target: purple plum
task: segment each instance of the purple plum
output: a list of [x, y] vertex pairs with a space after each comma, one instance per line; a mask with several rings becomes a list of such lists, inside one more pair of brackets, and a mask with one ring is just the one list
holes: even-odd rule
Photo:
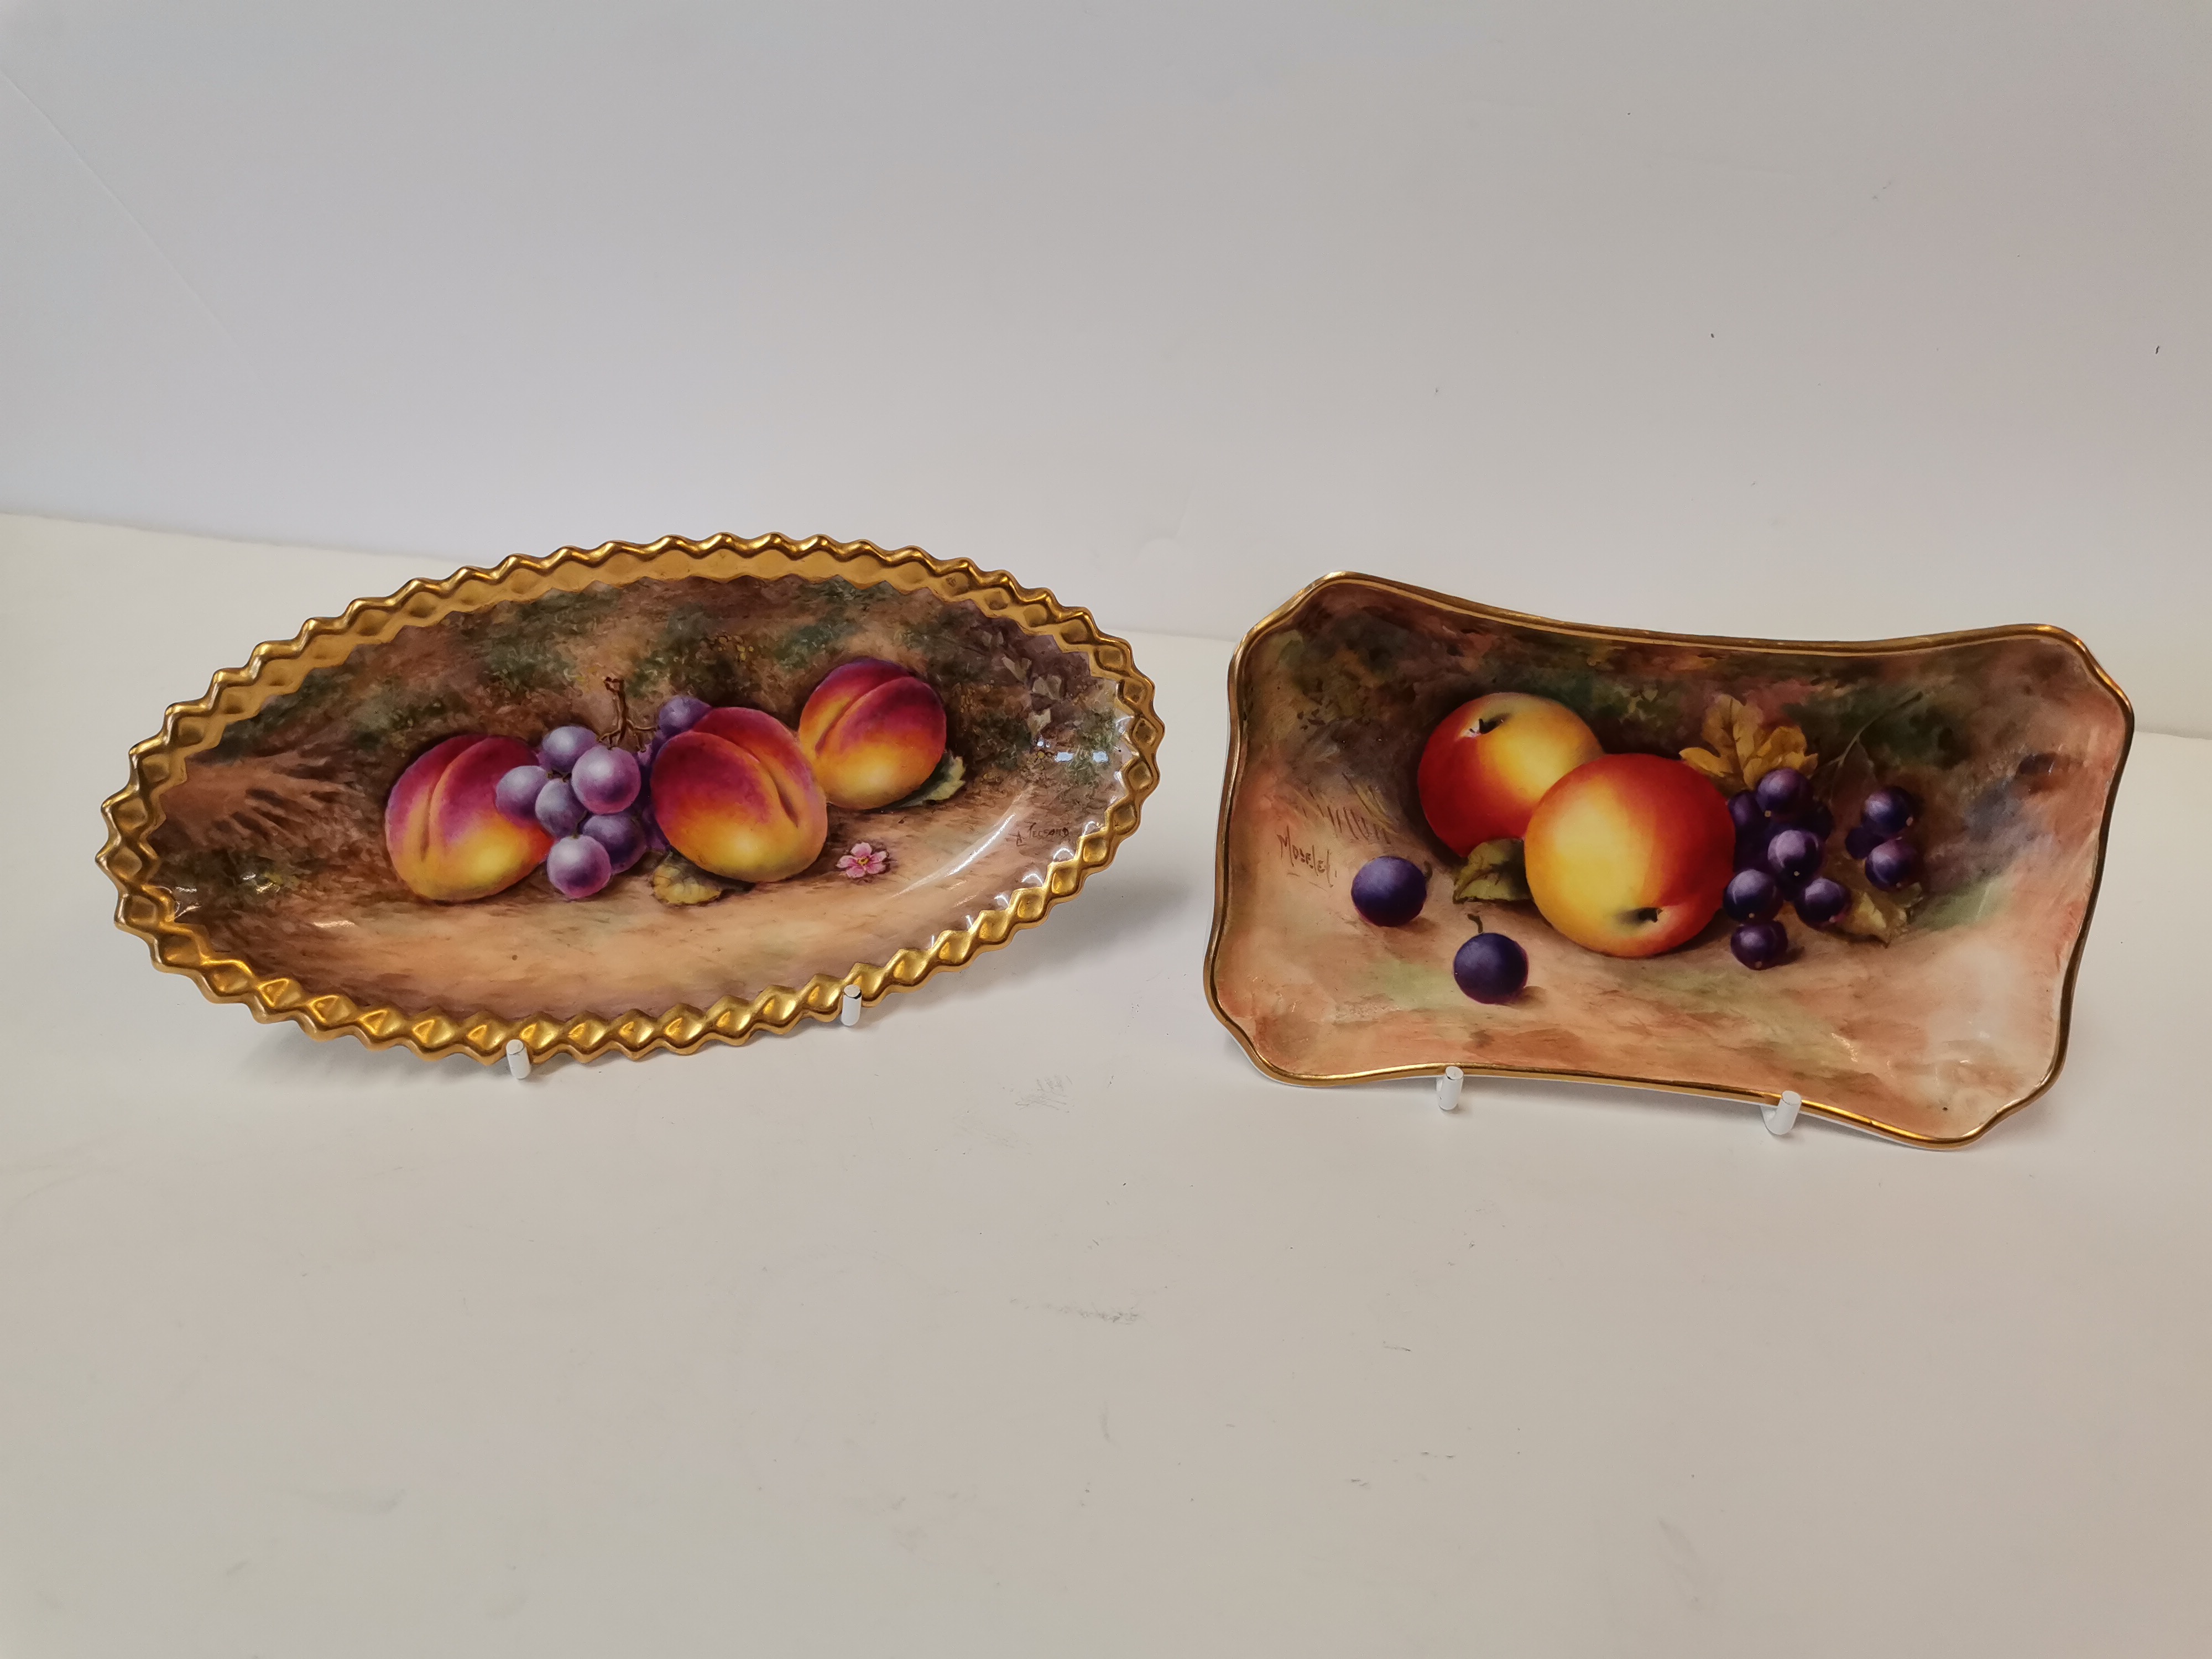
[[1427, 878], [1419, 866], [1401, 857], [1384, 856], [1369, 861], [1356, 873], [1350, 886], [1353, 906], [1363, 917], [1377, 926], [1401, 927], [1418, 917], [1425, 902]]
[[1487, 1004], [1505, 1004], [1519, 995], [1528, 981], [1528, 957], [1522, 947], [1504, 935], [1485, 932], [1468, 939], [1456, 952], [1451, 967], [1454, 977], [1462, 992], [1473, 1000]]

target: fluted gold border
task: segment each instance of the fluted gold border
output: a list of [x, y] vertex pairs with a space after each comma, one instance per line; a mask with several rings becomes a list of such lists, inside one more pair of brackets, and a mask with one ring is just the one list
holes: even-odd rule
[[[744, 1042], [761, 1029], [787, 1032], [802, 1018], [835, 1019], [848, 983], [871, 1004], [999, 946], [1079, 890], [1139, 826], [1142, 802], [1158, 785], [1157, 753], [1164, 731], [1153, 706], [1154, 684], [1135, 667], [1128, 644], [1097, 629], [1091, 613], [965, 560], [942, 562], [912, 546], [888, 551], [869, 543], [767, 535], [744, 540], [727, 535], [562, 549], [544, 558], [511, 556], [493, 569], [464, 568], [441, 581], [411, 580], [386, 598], [355, 600], [339, 617], [309, 620], [292, 640], [258, 645], [244, 667], [217, 672], [202, 698], [169, 707], [159, 734], [131, 748], [130, 783], [102, 805], [109, 832], [97, 861], [119, 890], [117, 926], [147, 941], [157, 968], [193, 978], [210, 1001], [241, 1003], [263, 1023], [294, 1022], [318, 1040], [350, 1035], [374, 1048], [404, 1046], [428, 1059], [461, 1052], [490, 1064], [518, 1037], [535, 1060], [563, 1053], [585, 1060], [612, 1049], [638, 1059], [659, 1048], [690, 1054], [709, 1042]], [[338, 990], [265, 974], [244, 957], [216, 951], [203, 929], [177, 920], [149, 838], [162, 821], [161, 796], [184, 777], [190, 757], [215, 745], [228, 725], [255, 714], [270, 698], [295, 691], [309, 672], [343, 662], [354, 650], [447, 617], [552, 592], [690, 577], [774, 579], [792, 575], [928, 592], [949, 602], [966, 602], [1084, 657], [1114, 685], [1133, 756], [1122, 768], [1123, 790], [1068, 858], [1048, 865], [1042, 884], [1017, 889], [1007, 902], [879, 964], [857, 963], [841, 977], [817, 975], [799, 988], [771, 987], [746, 1002], [726, 997], [702, 1010], [682, 1005], [662, 1012], [520, 1018], [361, 1006]]]
[[2136, 728], [2130, 700], [2077, 635], [2052, 625], [2023, 624], [1872, 641], [1805, 641], [1698, 635], [1573, 624], [1492, 607], [1381, 577], [1338, 571], [1311, 582], [1251, 628], [1236, 649], [1228, 672], [1231, 738], [1217, 830], [1214, 909], [1202, 975], [1208, 1004], [1258, 1069], [1277, 1081], [1310, 1085], [1338, 1085], [1390, 1079], [1443, 1074], [1448, 1064], [1459, 1064], [1465, 1073], [1610, 1085], [1778, 1105], [1779, 1094], [1679, 1079], [1481, 1065], [1465, 1060], [1412, 1065], [1337, 1074], [1301, 1074], [1281, 1070], [1260, 1055], [1249, 1034], [1222, 1008], [1216, 988], [1217, 962], [1231, 900], [1227, 854], [1229, 825], [1245, 757], [1244, 672], [1249, 653], [1267, 635], [1293, 622], [1313, 598], [1333, 586], [1357, 586], [1413, 600], [1452, 615], [1588, 640], [1859, 657], [2029, 636], [2057, 639], [2077, 652], [2095, 679], [2112, 696], [2124, 719], [2123, 738], [2106, 796], [2088, 898], [2064, 973], [2057, 1036], [2049, 1067], [2037, 1085], [1966, 1135], [1932, 1138], [1831, 1104], [1804, 1099], [1801, 1110], [1910, 1145], [1935, 1148], [1966, 1146], [2047, 1091], [2057, 1079], [2067, 1053], [2075, 983], [2102, 881], [2117, 794]]

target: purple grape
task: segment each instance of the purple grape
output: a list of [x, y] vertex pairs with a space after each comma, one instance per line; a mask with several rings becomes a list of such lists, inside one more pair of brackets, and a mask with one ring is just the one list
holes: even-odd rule
[[571, 781], [578, 799], [595, 815], [623, 811], [636, 798], [640, 787], [640, 769], [635, 756], [625, 750], [597, 744], [575, 762]]
[[607, 815], [595, 815], [585, 820], [579, 833], [599, 842], [606, 851], [613, 873], [619, 874], [629, 869], [645, 853], [647, 837], [637, 819], [629, 812]]
[[1765, 921], [1771, 919], [1778, 912], [1783, 896], [1774, 877], [1761, 870], [1748, 869], [1740, 872], [1729, 883], [1723, 896], [1723, 906], [1730, 919], [1741, 922]]
[[1365, 920], [1380, 926], [1398, 927], [1413, 921], [1420, 912], [1425, 901], [1427, 878], [1419, 867], [1403, 858], [1386, 855], [1367, 862], [1354, 877], [1350, 888], [1354, 907]]
[[586, 726], [572, 724], [556, 728], [546, 734], [538, 749], [538, 760], [549, 771], [564, 775], [569, 773], [582, 756], [599, 744], [597, 735]]
[[1528, 980], [1528, 959], [1525, 951], [1517, 943], [1501, 934], [1485, 933], [1469, 939], [1457, 951], [1451, 964], [1454, 978], [1464, 994], [1480, 1003], [1497, 1004], [1510, 1001], [1521, 993]]
[[584, 899], [601, 890], [611, 878], [612, 866], [606, 849], [598, 840], [577, 834], [556, 841], [546, 857], [545, 866], [549, 880], [566, 898]]
[[543, 786], [535, 802], [534, 817], [545, 832], [556, 837], [572, 836], [588, 813], [567, 780], [553, 776]]
[[1796, 816], [1809, 802], [1809, 793], [1804, 776], [1794, 769], [1784, 767], [1769, 770], [1761, 776], [1755, 787], [1756, 803], [1771, 816], [1789, 817]]
[[1753, 791], [1746, 790], [1738, 792], [1729, 797], [1727, 803], [1731, 817], [1740, 836], [1755, 830], [1765, 823], [1766, 815]]
[[1886, 840], [1896, 838], [1916, 822], [1919, 815], [1920, 803], [1909, 792], [1893, 787], [1876, 790], [1868, 797], [1862, 809], [1862, 822]]
[[499, 811], [509, 819], [526, 825], [534, 823], [536, 802], [550, 775], [543, 767], [527, 764], [514, 768], [503, 775], [495, 787], [495, 802]]
[[1879, 889], [1890, 891], [1910, 883], [1917, 876], [1920, 864], [1919, 852], [1911, 842], [1893, 837], [1879, 844], [1866, 856], [1865, 869], [1869, 880]]
[[1735, 929], [1730, 938], [1730, 950], [1741, 963], [1753, 969], [1764, 969], [1783, 961], [1789, 949], [1787, 932], [1780, 922], [1772, 920], [1745, 923]]
[[1776, 833], [1767, 846], [1766, 864], [1772, 874], [1786, 885], [1801, 882], [1818, 870], [1822, 856], [1821, 842], [1808, 830], [1789, 827]]
[[1841, 884], [1825, 877], [1816, 877], [1806, 884], [1796, 899], [1796, 908], [1800, 919], [1810, 926], [1824, 927], [1840, 917], [1850, 904], [1850, 893]]
[[681, 695], [669, 698], [661, 707], [656, 718], [656, 726], [662, 738], [672, 738], [688, 730], [710, 712], [710, 706], [697, 697]]
[[1863, 860], [1885, 838], [1881, 834], [1867, 824], [1862, 823], [1847, 832], [1844, 843], [1845, 851], [1854, 859]]
[[1735, 866], [1737, 870], [1765, 868], [1768, 848], [1771, 840], [1783, 827], [1766, 821], [1737, 836], [1735, 845]]
[[1797, 826], [1813, 834], [1825, 843], [1834, 830], [1835, 821], [1832, 811], [1826, 802], [1814, 801], [1798, 816]]

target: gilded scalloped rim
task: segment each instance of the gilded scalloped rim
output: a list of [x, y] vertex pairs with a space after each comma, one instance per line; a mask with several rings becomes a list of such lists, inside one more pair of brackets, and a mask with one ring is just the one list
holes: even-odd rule
[[1218, 955], [1229, 923], [1228, 827], [1243, 769], [1246, 738], [1242, 684], [1249, 653], [1260, 639], [1294, 621], [1311, 599], [1332, 586], [1364, 586], [1483, 621], [1611, 642], [1647, 642], [1844, 656], [1869, 656], [2025, 636], [2054, 639], [2076, 651], [2094, 678], [2114, 699], [2124, 718], [2122, 738], [2106, 796], [2087, 902], [2063, 976], [2058, 1027], [2050, 1065], [2039, 1082], [1966, 1135], [1929, 1137], [1832, 1104], [1802, 1098], [1801, 1112], [1908, 1145], [1938, 1149], [1966, 1146], [2051, 1088], [2063, 1067], [2069, 1042], [2075, 986], [2102, 883], [2118, 789], [2136, 730], [2131, 701], [2078, 635], [2048, 624], [2019, 624], [1869, 641], [1815, 641], [1687, 635], [1572, 623], [1494, 607], [1389, 579], [1352, 572], [1333, 572], [1312, 581], [1252, 626], [1236, 648], [1228, 672], [1231, 734], [1217, 830], [1214, 912], [1202, 969], [1208, 1005], [1258, 1070], [1277, 1081], [1312, 1086], [1336, 1086], [1398, 1078], [1440, 1075], [1454, 1062], [1467, 1074], [1607, 1085], [1776, 1105], [1779, 1093], [1662, 1078], [1482, 1065], [1471, 1060], [1416, 1064], [1334, 1074], [1291, 1073], [1278, 1067], [1261, 1055], [1249, 1034], [1221, 1006], [1216, 986]]
[[[293, 1022], [319, 1041], [350, 1035], [374, 1049], [403, 1046], [430, 1060], [463, 1052], [489, 1065], [519, 1038], [536, 1061], [564, 1053], [586, 1061], [613, 1049], [638, 1059], [659, 1049], [690, 1054], [712, 1041], [742, 1044], [763, 1029], [787, 1033], [803, 1018], [836, 1019], [848, 984], [871, 1004], [1000, 945], [1078, 891], [1139, 826], [1142, 802], [1158, 785], [1157, 751], [1164, 731], [1153, 706], [1154, 684], [1136, 668], [1127, 641], [1099, 631], [1089, 612], [965, 560], [942, 562], [912, 546], [888, 551], [869, 543], [769, 534], [744, 540], [724, 533], [698, 542], [672, 536], [645, 544], [611, 541], [588, 550], [567, 546], [544, 558], [514, 556], [490, 570], [469, 566], [441, 580], [412, 580], [386, 598], [356, 599], [339, 617], [311, 619], [291, 640], [258, 645], [244, 667], [217, 672], [202, 698], [168, 708], [160, 732], [130, 750], [131, 783], [102, 804], [109, 833], [96, 860], [118, 889], [116, 925], [147, 942], [158, 969], [192, 978], [210, 1001], [242, 1004], [262, 1023]], [[858, 963], [841, 977], [817, 974], [799, 988], [770, 987], [747, 1002], [725, 997], [703, 1010], [682, 1004], [661, 1012], [513, 1018], [362, 1006], [341, 993], [263, 973], [246, 959], [213, 950], [204, 930], [177, 920], [149, 838], [162, 821], [161, 796], [185, 775], [188, 758], [213, 746], [230, 723], [253, 714], [269, 698], [296, 690], [309, 671], [341, 663], [356, 649], [452, 615], [600, 583], [795, 575], [816, 581], [833, 576], [969, 603], [1083, 656], [1115, 684], [1133, 755], [1122, 769], [1123, 790], [1068, 858], [1051, 863], [1041, 884], [1020, 887], [999, 906], [880, 964]]]

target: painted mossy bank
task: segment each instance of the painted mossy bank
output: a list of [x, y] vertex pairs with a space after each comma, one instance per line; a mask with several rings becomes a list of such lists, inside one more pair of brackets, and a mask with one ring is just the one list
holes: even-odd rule
[[1965, 1140], [2046, 1086], [2062, 1058], [2071, 988], [2132, 720], [2124, 699], [2070, 635], [2033, 628], [1875, 644], [1796, 644], [1662, 636], [1544, 623], [1363, 576], [1321, 581], [1252, 631], [1231, 674], [1233, 739], [1207, 985], [1218, 1012], [1261, 1066], [1290, 1080], [1325, 1082], [1463, 1068], [1650, 1085], [1769, 1099], [1793, 1088], [1827, 1115], [1920, 1141]]
[[[488, 1057], [512, 1033], [538, 1050], [690, 1046], [831, 1011], [840, 980], [875, 995], [1000, 942], [1105, 862], [1151, 787], [1158, 726], [1126, 648], [1042, 592], [915, 553], [772, 538], [605, 549], [457, 575], [441, 607], [414, 622], [401, 595], [309, 629], [234, 677], [263, 694], [224, 720], [227, 676], [210, 694], [213, 720], [174, 709], [166, 735], [134, 751], [139, 781], [109, 805], [117, 831], [102, 859], [125, 890], [124, 925], [154, 934], [165, 966], [190, 943], [211, 994], [230, 989], [219, 963], [240, 963], [258, 1013], [436, 1052], [459, 1044]], [[315, 654], [318, 629], [358, 636], [270, 692], [280, 648]]]

